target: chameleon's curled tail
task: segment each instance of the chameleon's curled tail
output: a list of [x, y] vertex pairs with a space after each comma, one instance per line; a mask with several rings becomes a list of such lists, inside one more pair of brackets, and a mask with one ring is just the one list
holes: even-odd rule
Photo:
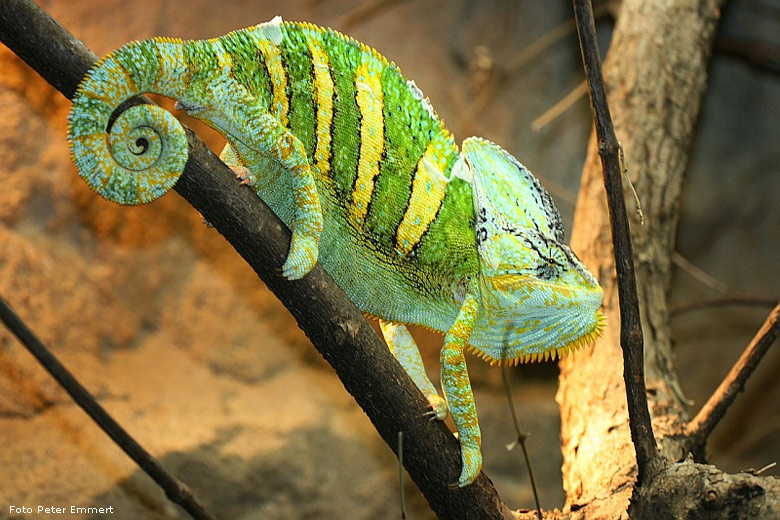
[[160, 69], [165, 65], [159, 54], [160, 45], [181, 46], [180, 41], [156, 39], [128, 44], [99, 61], [87, 74], [75, 94], [69, 117], [68, 137], [72, 158], [81, 176], [91, 188], [106, 199], [122, 204], [131, 205], [149, 202], [161, 196], [173, 186], [181, 175], [188, 156], [187, 140], [183, 127], [173, 115], [158, 106], [146, 104], [132, 107], [120, 114], [109, 128], [110, 115], [122, 102], [140, 93], [153, 92], [170, 95], [160, 89]]

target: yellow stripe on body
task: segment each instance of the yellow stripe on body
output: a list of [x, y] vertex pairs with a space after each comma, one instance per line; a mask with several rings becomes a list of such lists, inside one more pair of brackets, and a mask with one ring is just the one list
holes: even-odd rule
[[438, 211], [446, 192], [448, 182], [444, 175], [447, 162], [446, 152], [450, 150], [452, 145], [445, 133], [438, 133], [429, 143], [417, 166], [413, 181], [412, 191], [407, 209], [398, 228], [396, 238], [396, 250], [404, 255], [408, 255], [426, 232]]
[[273, 97], [271, 106], [269, 112], [285, 127], [289, 126], [288, 118], [289, 106], [289, 101], [287, 95], [287, 74], [282, 63], [281, 53], [279, 47], [267, 40], [263, 39], [258, 39], [258, 48], [262, 52], [267, 70], [272, 84]]
[[320, 175], [326, 177], [330, 169], [331, 150], [330, 150], [332, 138], [331, 131], [331, 125], [334, 113], [333, 108], [334, 86], [330, 72], [328, 56], [319, 41], [311, 39], [309, 43], [309, 47], [312, 57], [314, 73], [314, 85], [316, 96], [316, 115], [317, 119], [316, 136], [316, 147], [314, 155], [314, 160]]
[[374, 184], [379, 172], [379, 165], [384, 145], [383, 96], [381, 80], [382, 68], [381, 63], [370, 57], [357, 68], [355, 80], [356, 90], [356, 100], [361, 113], [360, 148], [357, 176], [349, 210], [349, 218], [359, 229], [363, 225], [374, 188]]
[[218, 61], [218, 66], [220, 70], [231, 69], [233, 65], [232, 57], [225, 49], [222, 43], [220, 38], [215, 38], [207, 40], [211, 45], [215, 55]]

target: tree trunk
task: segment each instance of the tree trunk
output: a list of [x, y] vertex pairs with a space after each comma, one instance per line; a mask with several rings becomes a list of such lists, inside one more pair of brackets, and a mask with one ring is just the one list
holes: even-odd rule
[[[689, 417], [672, 359], [667, 299], [680, 195], [691, 140], [707, 80], [707, 67], [720, 13], [720, 4], [713, 0], [623, 0], [603, 70], [616, 132], [625, 154], [625, 167], [642, 203], [644, 225], [635, 216], [631, 221], [639, 298], [644, 328], [647, 393], [656, 438], [664, 456], [674, 462], [684, 457], [679, 434]], [[605, 291], [604, 311], [608, 319], [607, 331], [594, 346], [562, 360], [559, 395], [563, 459], [563, 482], [567, 497], [565, 509], [573, 518], [604, 519], [627, 518], [630, 506], [632, 518], [677, 518], [692, 514], [706, 519], [700, 505], [725, 502], [712, 510], [713, 517], [748, 518], [757, 511], [769, 519], [778, 511], [750, 501], [729, 500], [740, 487], [755, 490], [747, 495], [763, 495], [767, 491], [777, 505], [777, 479], [767, 479], [758, 484], [746, 477], [723, 475], [716, 468], [689, 463], [681, 464], [664, 463], [664, 469], [643, 482], [639, 494], [634, 488], [637, 472], [636, 455], [630, 436], [620, 341], [619, 309], [610, 229], [596, 139], [591, 137], [574, 220], [572, 246], [586, 265], [597, 275]], [[726, 487], [716, 490], [710, 485], [714, 480]]]

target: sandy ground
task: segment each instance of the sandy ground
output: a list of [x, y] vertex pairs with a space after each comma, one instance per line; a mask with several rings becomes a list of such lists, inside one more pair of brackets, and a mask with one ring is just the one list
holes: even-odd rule
[[[290, 317], [228, 244], [175, 193], [143, 208], [121, 208], [99, 199], [79, 180], [69, 159], [64, 135], [69, 102], [42, 81], [4, 47], [0, 50], [0, 293], [138, 441], [179, 478], [220, 518], [398, 518], [396, 460]], [[442, 1], [402, 3], [357, 23], [349, 20], [357, 1], [286, 2], [237, 1], [218, 7], [206, 1], [114, 2], [41, 1], [41, 5], [99, 54], [133, 39], [162, 35], [192, 38], [210, 37], [278, 15], [343, 28], [395, 60], [423, 89], [459, 139], [474, 132], [505, 144], [548, 184], [568, 221], [590, 124], [584, 100], [537, 134], [530, 131], [530, 122], [579, 83], [578, 48], [567, 38], [514, 75], [485, 108], [467, 117], [469, 102], [478, 90], [479, 70], [457, 68], [452, 52], [472, 57], [476, 44], [487, 46], [496, 61], [508, 58], [570, 16], [566, 2], [553, 8], [513, 7], [501, 2], [461, 3], [446, 10]], [[780, 295], [780, 276], [777, 271], [780, 187], [776, 146], [780, 124], [780, 80], [732, 58], [718, 56], [685, 189], [678, 251], [737, 292]], [[10, 512], [9, 506], [113, 507], [114, 514], [61, 514], [58, 518], [187, 518], [69, 399], [5, 330], [0, 330], [0, 519], [48, 517]], [[764, 308], [727, 308], [680, 315], [673, 319], [682, 387], [697, 404], [703, 402], [766, 316]], [[777, 459], [780, 446], [777, 352], [771, 352], [711, 444], [714, 462], [730, 471], [762, 466]], [[531, 448], [544, 508], [562, 506], [555, 365], [517, 368], [515, 395], [523, 426], [531, 433]], [[503, 446], [514, 437], [498, 370], [469, 359], [484, 436], [485, 468], [510, 507], [532, 507], [531, 493], [519, 453], [508, 454]], [[671, 297], [677, 304], [718, 294], [677, 270]], [[726, 28], [780, 34], [755, 7], [747, 15], [733, 7]], [[431, 376], [436, 380], [438, 336], [416, 330]], [[409, 518], [431, 518], [427, 505], [407, 478]], [[218, 150], [220, 137], [201, 131], [208, 143]], [[768, 2], [733, 1], [740, 9]]]

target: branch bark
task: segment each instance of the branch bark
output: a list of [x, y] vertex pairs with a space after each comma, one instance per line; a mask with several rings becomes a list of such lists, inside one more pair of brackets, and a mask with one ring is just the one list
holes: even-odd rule
[[623, 354], [624, 380], [626, 385], [630, 432], [635, 447], [638, 470], [637, 480], [640, 485], [657, 460], [658, 454], [647, 404], [644, 373], [643, 338], [634, 266], [633, 252], [621, 178], [620, 149], [614, 130], [605, 91], [592, 9], [590, 0], [574, 0], [574, 7], [584, 66], [595, 124], [598, 153], [601, 158], [609, 215], [610, 226], [614, 250], [620, 314], [620, 343]]
[[[444, 423], [426, 419], [427, 402], [354, 305], [319, 265], [301, 281], [289, 282], [278, 273], [288, 251], [290, 231], [254, 193], [237, 183], [232, 173], [192, 132], [188, 130], [189, 158], [184, 173], [175, 187], [176, 191], [187, 200], [225, 237], [292, 314], [319, 352], [334, 368], [345, 387], [366, 413], [386, 443], [395, 451], [398, 431], [404, 432], [404, 463], [409, 473], [438, 516], [445, 518], [504, 518], [509, 512], [484, 473], [471, 485], [461, 489], [452, 489], [447, 485], [456, 480], [460, 470], [460, 452], [458, 443]], [[30, 0], [4, 0], [0, 14], [0, 40], [69, 99], [96, 56], [77, 39]]]
[[703, 452], [708, 438], [717, 424], [724, 416], [728, 408], [734, 401], [738, 393], [744, 389], [745, 383], [780, 332], [780, 303], [778, 303], [770, 313], [766, 320], [743, 353], [713, 394], [693, 419], [686, 425], [684, 433], [686, 438], [687, 450], [692, 452], [697, 459], [703, 459]]

